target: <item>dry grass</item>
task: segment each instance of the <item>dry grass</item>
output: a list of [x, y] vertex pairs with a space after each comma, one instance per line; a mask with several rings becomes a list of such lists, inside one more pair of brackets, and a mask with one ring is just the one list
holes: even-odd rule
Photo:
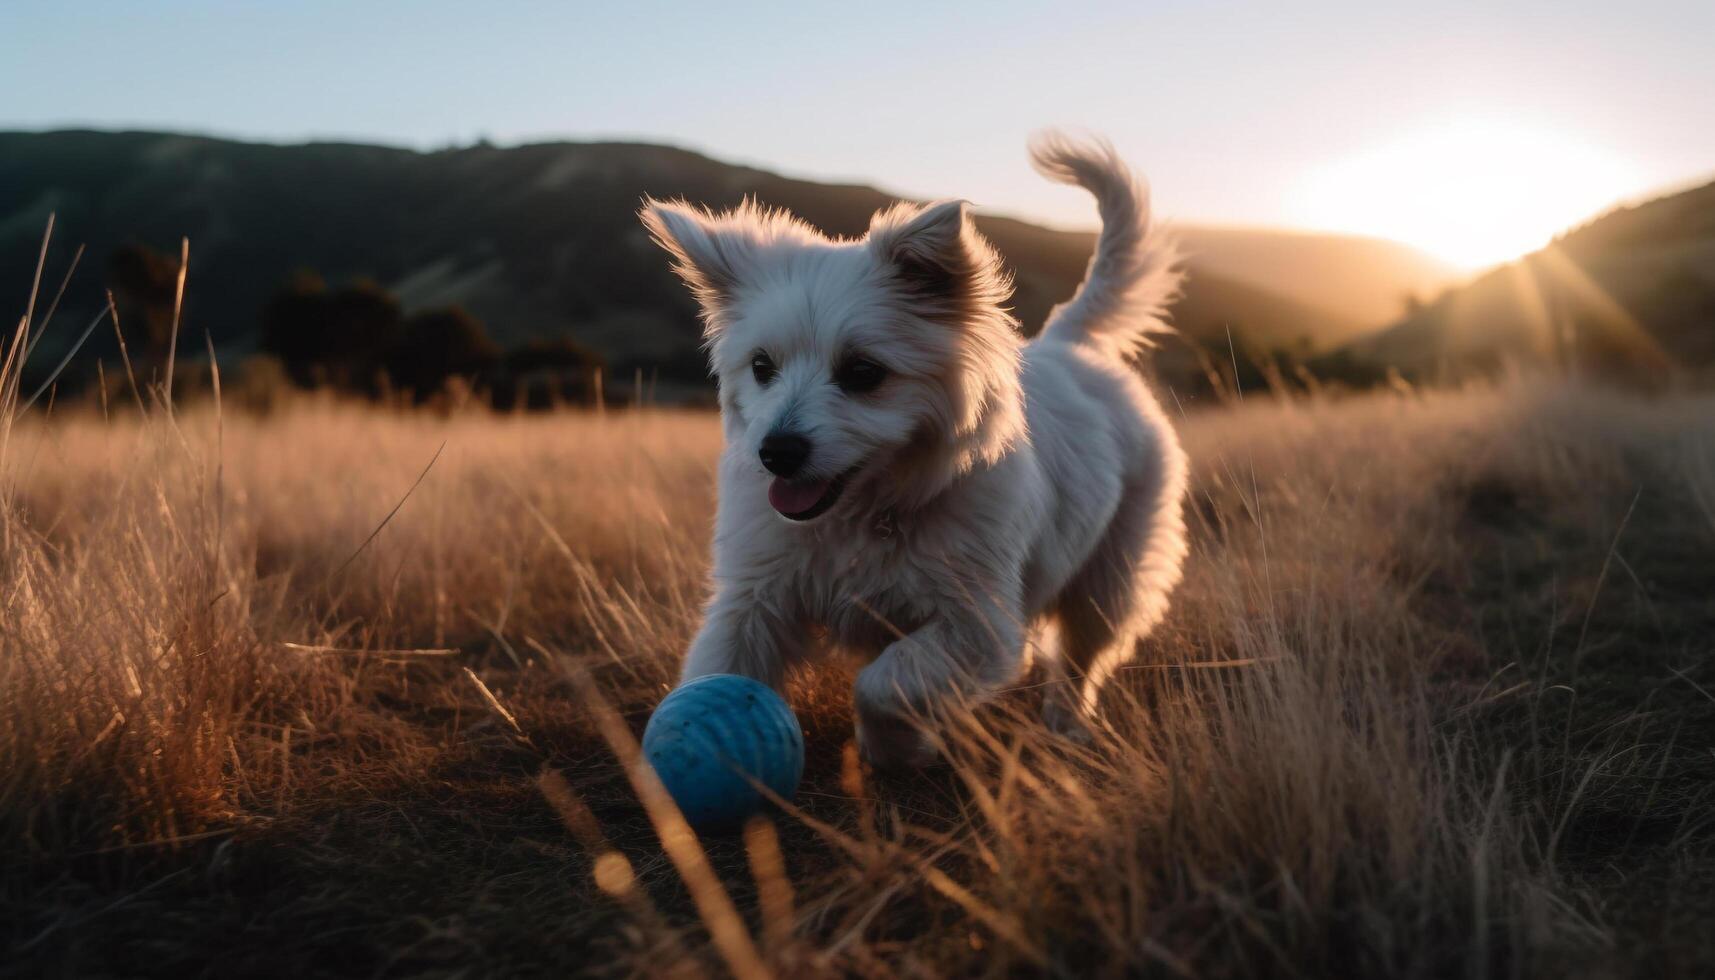
[[1171, 619], [1104, 701], [1111, 730], [1083, 752], [1040, 731], [1028, 682], [953, 735], [949, 769], [877, 780], [851, 761], [846, 669], [834, 664], [794, 688], [810, 762], [798, 811], [739, 840], [711, 841], [687, 888], [615, 757], [663, 692], [698, 614], [719, 434], [713, 417], [656, 411], [524, 417], [399, 414], [309, 398], [262, 419], [200, 408], [104, 418], [91, 408], [20, 420], [5, 450], [0, 578], [0, 842], [6, 867], [0, 933], [17, 971], [454, 974], [719, 972], [748, 946], [782, 974], [1488, 975], [1683, 969], [1715, 962], [1695, 928], [1709, 910], [1708, 802], [1715, 709], [1706, 569], [1715, 546], [1715, 400], [1690, 396], [1653, 400], [1518, 382], [1492, 390], [1239, 405], [1184, 421], [1196, 467], [1193, 558]]

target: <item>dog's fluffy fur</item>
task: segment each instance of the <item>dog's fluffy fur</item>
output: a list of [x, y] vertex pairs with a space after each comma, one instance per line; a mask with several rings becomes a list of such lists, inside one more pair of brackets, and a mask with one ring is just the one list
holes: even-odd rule
[[[1028, 344], [1004, 305], [1011, 285], [992, 246], [975, 230], [963, 201], [898, 206], [877, 214], [861, 240], [831, 240], [790, 215], [749, 204], [717, 215], [677, 202], [646, 201], [641, 218], [701, 303], [727, 443], [720, 464], [712, 600], [684, 664], [683, 678], [738, 672], [780, 687], [788, 670], [828, 643], [870, 658], [855, 684], [859, 744], [880, 765], [919, 765], [934, 759], [929, 723], [941, 707], [974, 702], [1017, 680], [1048, 625], [1057, 636], [1043, 660], [1053, 680], [1044, 718], [1067, 735], [1086, 734], [1101, 684], [1163, 616], [1186, 553], [1181, 507], [1187, 465], [1170, 423], [1133, 363], [1159, 331], [1180, 279], [1173, 244], [1151, 224], [1146, 191], [1109, 146], [1048, 134], [1033, 142], [1033, 163], [1048, 178], [1085, 187], [1097, 200], [1104, 225], [1084, 283]], [[759, 458], [768, 436], [794, 437], [801, 459]]]

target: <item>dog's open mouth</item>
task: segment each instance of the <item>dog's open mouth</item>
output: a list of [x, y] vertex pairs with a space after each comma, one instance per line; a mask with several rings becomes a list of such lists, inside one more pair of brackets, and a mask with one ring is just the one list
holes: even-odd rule
[[768, 487], [768, 500], [777, 512], [792, 521], [808, 521], [820, 516], [835, 504], [843, 491], [848, 474], [825, 480], [790, 480], [776, 477]]

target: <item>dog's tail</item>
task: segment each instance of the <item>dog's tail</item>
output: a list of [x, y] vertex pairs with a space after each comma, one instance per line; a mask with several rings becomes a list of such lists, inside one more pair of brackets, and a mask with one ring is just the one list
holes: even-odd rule
[[1152, 345], [1152, 335], [1172, 331], [1166, 320], [1169, 305], [1178, 297], [1182, 276], [1178, 247], [1170, 235], [1152, 223], [1148, 190], [1105, 140], [1075, 141], [1056, 131], [1046, 131], [1032, 138], [1030, 150], [1034, 167], [1049, 179], [1086, 188], [1096, 199], [1103, 225], [1084, 281], [1071, 299], [1052, 309], [1041, 335], [1044, 340], [1093, 346], [1116, 356], [1131, 356]]

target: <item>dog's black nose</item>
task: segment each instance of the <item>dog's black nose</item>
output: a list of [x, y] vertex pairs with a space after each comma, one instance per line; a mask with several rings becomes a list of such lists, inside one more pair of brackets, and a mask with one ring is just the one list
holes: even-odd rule
[[780, 477], [791, 478], [801, 469], [811, 450], [811, 443], [803, 435], [776, 433], [766, 436], [762, 441], [759, 453], [760, 460], [766, 469]]

